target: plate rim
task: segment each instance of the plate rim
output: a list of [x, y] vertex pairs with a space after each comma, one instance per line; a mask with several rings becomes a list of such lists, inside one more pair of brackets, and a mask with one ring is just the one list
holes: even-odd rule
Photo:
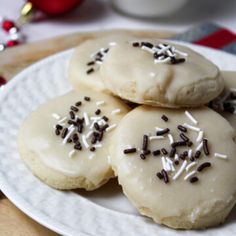
[[[9, 200], [19, 209], [31, 218], [40, 224], [53, 231], [60, 234], [67, 235], [71, 234], [63, 230], [61, 226], [56, 226], [56, 224], [61, 224], [56, 221], [52, 221], [52, 219], [46, 215], [46, 218], [49, 218], [48, 222], [43, 218], [40, 217], [40, 213], [39, 215], [30, 212], [30, 210], [25, 204], [21, 204], [20, 196], [10, 190], [8, 186], [7, 182], [0, 178], [0, 189]], [[12, 78], [3, 88], [0, 92], [0, 103], [2, 102], [9, 92], [16, 84], [21, 82], [22, 78], [26, 75], [29, 75], [31, 71], [33, 71], [38, 68], [41, 68], [41, 64], [55, 60], [59, 58], [57, 57], [71, 56], [68, 54], [72, 54], [74, 47], [54, 54], [44, 58], [29, 66], [24, 69], [19, 73]], [[189, 43], [172, 40], [165, 40], [172, 42], [183, 45], [187, 46], [199, 52], [199, 54], [201, 50], [211, 51], [215, 54], [219, 54], [234, 58], [236, 61], [236, 56], [232, 54], [222, 51], [202, 46], [196, 45]], [[88, 235], [87, 233], [83, 232], [78, 232], [82, 235]], [[68, 226], [65, 227], [68, 228]]]

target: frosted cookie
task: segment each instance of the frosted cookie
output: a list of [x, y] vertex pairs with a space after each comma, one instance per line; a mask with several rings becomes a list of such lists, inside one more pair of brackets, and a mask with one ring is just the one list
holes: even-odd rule
[[140, 106], [126, 115], [122, 120], [114, 134], [110, 149], [111, 163], [125, 194], [142, 215], [151, 217], [155, 222], [166, 225], [172, 228], [193, 229], [210, 227], [222, 223], [230, 212], [235, 203], [236, 189], [236, 146], [233, 141], [234, 135], [233, 129], [226, 120], [217, 113], [206, 107], [186, 110], [161, 109], [145, 106]]
[[221, 75], [217, 66], [207, 59], [189, 48], [171, 43], [166, 44], [158, 41], [148, 40], [144, 42], [139, 42], [119, 43], [110, 49], [100, 70], [106, 88], [114, 94], [119, 96], [124, 99], [129, 100], [136, 103], [167, 107], [191, 107], [205, 104], [220, 94], [223, 89], [223, 81]]
[[127, 107], [117, 99], [110, 96], [90, 91], [85, 89], [77, 92], [73, 91], [59, 97], [53, 99], [40, 106], [37, 110], [30, 114], [23, 123], [20, 129], [18, 138], [19, 152], [21, 157], [33, 173], [37, 176], [44, 182], [52, 187], [59, 189], [68, 189], [83, 188], [87, 190], [92, 190], [97, 188], [107, 182], [113, 176], [113, 172], [108, 162], [108, 144], [112, 133], [122, 118], [128, 111]]
[[236, 130], [236, 81], [236, 72], [229, 72], [223, 71], [222, 73], [223, 79], [224, 77], [225, 88], [224, 90], [219, 97], [215, 99], [211, 102], [210, 101], [209, 106], [218, 112], [225, 118], [227, 119], [232, 126]]
[[101, 79], [100, 72], [100, 67], [104, 60], [110, 48], [116, 46], [117, 42], [121, 41], [125, 41], [132, 38], [126, 36], [123, 34], [116, 35], [87, 40], [76, 48], [75, 49], [69, 63], [69, 81], [75, 89], [81, 88], [81, 86], [86, 86], [92, 88], [96, 90], [101, 91], [106, 90]]

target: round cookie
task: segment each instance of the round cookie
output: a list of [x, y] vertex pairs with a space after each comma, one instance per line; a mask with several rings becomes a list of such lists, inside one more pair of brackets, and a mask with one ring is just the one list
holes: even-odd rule
[[205, 228], [219, 224], [223, 222], [236, 202], [236, 146], [233, 140], [235, 132], [228, 122], [217, 113], [207, 107], [185, 110], [168, 109], [140, 106], [129, 113], [124, 117], [113, 135], [110, 150], [112, 168], [117, 176], [125, 194], [141, 214], [152, 218], [155, 222], [166, 225], [172, 228], [191, 229]]
[[235, 130], [236, 130], [236, 109], [235, 111], [236, 105], [236, 72], [222, 71], [222, 74], [224, 81], [225, 86], [224, 90], [219, 97], [210, 102], [209, 106], [218, 112], [225, 118], [226, 118]]
[[118, 44], [110, 49], [100, 70], [106, 88], [116, 95], [122, 98], [136, 103], [156, 106], [171, 107], [191, 107], [205, 104], [220, 94], [223, 89], [223, 81], [219, 69], [209, 60], [187, 47], [178, 45], [171, 43], [166, 44], [160, 41], [147, 40], [144, 42], [123, 42]]
[[68, 189], [83, 188], [87, 190], [93, 190], [104, 184], [114, 176], [113, 172], [108, 161], [108, 150], [109, 140], [115, 128], [122, 118], [128, 111], [127, 107], [117, 99], [111, 96], [83, 89], [83, 90], [70, 92], [65, 95], [55, 98], [42, 105], [28, 116], [23, 123], [20, 129], [18, 139], [18, 145], [20, 156], [32, 172], [44, 182], [52, 187], [59, 189]]
[[100, 65], [102, 64], [105, 57], [110, 48], [115, 46], [119, 41], [125, 41], [132, 38], [126, 35], [122, 34], [113, 34], [115, 35], [98, 38], [88, 40], [78, 46], [74, 51], [69, 63], [69, 67], [68, 71], [69, 77], [69, 81], [72, 85], [74, 89], [78, 89], [84, 86], [95, 89], [95, 90], [100, 91], [106, 90], [102, 81], [100, 74]]

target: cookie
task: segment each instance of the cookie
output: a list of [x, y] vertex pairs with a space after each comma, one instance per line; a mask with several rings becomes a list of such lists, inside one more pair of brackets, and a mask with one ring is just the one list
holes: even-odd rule
[[100, 76], [100, 67], [104, 60], [107, 54], [111, 47], [113, 47], [118, 43], [116, 42], [125, 41], [132, 38], [131, 36], [129, 37], [124, 34], [113, 34], [115, 35], [98, 38], [88, 40], [78, 46], [74, 51], [69, 63], [69, 67], [68, 71], [69, 77], [69, 81], [74, 89], [78, 89], [84, 86], [94, 89], [98, 91], [102, 91], [106, 90]]
[[217, 113], [206, 107], [184, 110], [157, 108], [145, 106], [140, 106], [129, 113], [124, 117], [113, 135], [112, 144], [110, 148], [111, 163], [125, 194], [142, 215], [150, 217], [157, 223], [166, 225], [172, 228], [185, 229], [198, 229], [217, 225], [223, 222], [235, 204], [236, 198], [236, 146], [233, 140], [235, 134], [233, 129], [225, 119]]
[[102, 78], [106, 88], [114, 94], [124, 99], [140, 104], [145, 104], [149, 105], [175, 108], [178, 107], [190, 107], [199, 106], [208, 102], [219, 95], [223, 89], [223, 81], [218, 67], [201, 55], [187, 47], [178, 45], [171, 43], [166, 43], [159, 41], [147, 40], [144, 42], [136, 41], [116, 43], [118, 44], [111, 48], [106, 56], [106, 59], [100, 69]]
[[236, 130], [236, 72], [223, 71], [222, 73], [223, 79], [224, 77], [225, 88], [221, 95], [209, 103], [209, 106], [219, 113], [225, 118], [226, 118], [235, 130]]
[[108, 144], [112, 133], [122, 118], [128, 111], [127, 107], [117, 99], [108, 95], [98, 93], [83, 89], [83, 90], [70, 92], [65, 95], [55, 98], [42, 105], [28, 116], [23, 123], [19, 131], [18, 142], [20, 156], [34, 174], [47, 184], [57, 189], [68, 189], [83, 188], [87, 190], [92, 190], [98, 188], [113, 177], [113, 172], [108, 162]]

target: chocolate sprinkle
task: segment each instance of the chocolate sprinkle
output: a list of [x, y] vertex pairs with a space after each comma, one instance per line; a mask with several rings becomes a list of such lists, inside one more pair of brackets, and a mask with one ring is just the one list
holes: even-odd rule
[[170, 131], [169, 128], [166, 128], [162, 130], [156, 132], [157, 137], [158, 136], [168, 133]]
[[161, 151], [163, 155], [167, 155], [168, 153], [166, 149], [164, 148], [162, 148]]
[[62, 132], [61, 137], [64, 139], [66, 136], [68, 132], [68, 128], [64, 128]]
[[184, 141], [177, 141], [179, 142], [175, 142], [170, 145], [173, 147], [181, 146], [185, 146], [188, 144]]
[[187, 141], [187, 146], [190, 147], [194, 144], [193, 143], [192, 141]]
[[122, 152], [125, 154], [135, 153], [137, 150], [136, 148], [128, 148], [130, 149], [126, 149]]
[[56, 135], [60, 135], [60, 130], [59, 129], [55, 129], [55, 133]]
[[168, 121], [168, 117], [167, 116], [163, 114], [161, 118], [163, 120], [166, 122]]
[[208, 156], [210, 154], [209, 151], [208, 144], [208, 140], [207, 139], [203, 139], [203, 150], [205, 155]]
[[165, 184], [166, 183], [170, 182], [169, 181], [168, 175], [166, 171], [163, 169], [162, 168], [161, 173], [163, 176]]
[[86, 64], [89, 66], [94, 65], [96, 63], [93, 61], [91, 61]]
[[103, 125], [105, 126], [100, 127], [100, 131], [105, 131], [107, 127], [108, 129], [109, 125], [107, 124]]
[[159, 172], [157, 172], [156, 175], [160, 180], [163, 179], [163, 175]]
[[100, 127], [96, 121], [94, 124], [94, 128], [99, 131], [100, 129]]
[[80, 143], [78, 143], [74, 145], [74, 149], [78, 150], [82, 150], [82, 147]]
[[149, 150], [142, 150], [142, 152], [144, 155], [148, 155], [152, 152]]
[[104, 116], [103, 115], [102, 119], [107, 122], [109, 120], [108, 117]]
[[183, 132], [187, 132], [187, 128], [181, 125], [178, 125], [177, 127], [179, 130]]
[[197, 169], [197, 171], [201, 172], [202, 170], [206, 168], [211, 166], [211, 163], [209, 162], [204, 162], [206, 163], [202, 163]]
[[85, 101], [90, 101], [92, 99], [90, 97], [86, 96], [84, 98]]
[[85, 72], [88, 74], [92, 74], [90, 73], [94, 72], [94, 69], [92, 68], [89, 69]]
[[189, 181], [190, 183], [194, 183], [198, 181], [199, 179], [196, 177], [191, 177]]
[[93, 152], [97, 149], [95, 147], [91, 147], [90, 150], [92, 152]]
[[145, 46], [149, 48], [153, 48], [153, 44], [149, 42], [141, 42], [141, 46]]
[[148, 136], [147, 135], [143, 135], [143, 139], [142, 150], [147, 150], [148, 146]]
[[81, 103], [83, 102], [79, 101], [75, 103], [75, 106], [81, 106], [83, 104]]
[[98, 108], [95, 112], [96, 115], [99, 115], [101, 112], [100, 108], [99, 110]]
[[181, 139], [186, 142], [190, 140], [189, 139], [184, 133], [181, 133], [180, 136]]
[[139, 47], [139, 43], [137, 42], [135, 42], [131, 45], [134, 47]]
[[63, 128], [64, 127], [58, 124], [55, 126], [57, 128], [55, 129], [62, 130]]
[[171, 158], [173, 158], [176, 152], [176, 148], [171, 148], [171, 150], [169, 156]]
[[151, 153], [155, 156], [156, 156], [160, 155], [161, 151], [160, 150], [156, 150]]
[[196, 151], [194, 158], [198, 159], [200, 157], [201, 153], [201, 151]]
[[75, 115], [73, 111], [70, 111], [69, 114], [71, 118], [71, 119], [75, 119]]
[[146, 156], [145, 155], [141, 153], [140, 156], [141, 159], [144, 160], [146, 159]]
[[179, 165], [179, 161], [177, 160], [175, 160], [174, 164], [177, 165]]
[[74, 106], [71, 106], [70, 109], [75, 112], [78, 112], [80, 110], [76, 107]]

